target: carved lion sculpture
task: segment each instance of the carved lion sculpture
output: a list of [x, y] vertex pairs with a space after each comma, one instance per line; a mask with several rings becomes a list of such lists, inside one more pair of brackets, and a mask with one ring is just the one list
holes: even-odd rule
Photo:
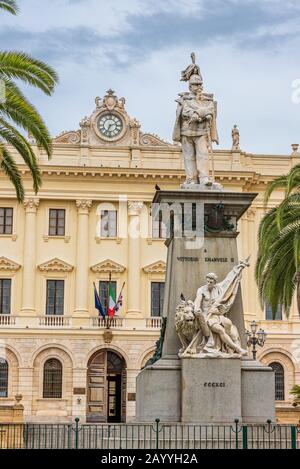
[[199, 330], [194, 312], [194, 303], [191, 301], [181, 301], [176, 309], [175, 320], [175, 328], [181, 342], [182, 347], [179, 351], [180, 354], [183, 353]]

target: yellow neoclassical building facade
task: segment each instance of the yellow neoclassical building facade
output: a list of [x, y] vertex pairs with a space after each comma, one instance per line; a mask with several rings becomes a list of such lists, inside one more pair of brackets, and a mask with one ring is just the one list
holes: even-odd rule
[[[33, 194], [29, 171], [17, 156], [26, 187], [26, 201], [18, 205], [12, 186], [4, 175], [0, 173], [0, 407], [13, 403], [16, 395], [21, 394], [25, 421], [69, 421], [79, 416], [82, 422], [129, 421], [135, 418], [135, 381], [137, 373], [152, 355], [160, 332], [166, 258], [163, 225], [151, 219], [151, 204], [157, 183], [163, 189], [178, 189], [185, 178], [180, 146], [163, 141], [158, 136], [142, 132], [138, 121], [127, 114], [124, 100], [109, 89], [103, 99], [96, 98], [96, 106], [92, 114], [81, 121], [79, 130], [63, 132], [53, 141], [53, 156], [51, 160], [34, 145], [42, 173], [43, 187], [37, 195]], [[251, 267], [245, 272], [242, 287], [246, 324], [255, 319], [268, 334], [266, 345], [259, 352], [259, 358], [276, 369], [276, 402], [279, 407], [291, 407], [289, 392], [294, 383], [300, 383], [300, 321], [294, 304], [288, 321], [278, 311], [278, 320], [270, 320], [268, 308], [261, 309], [254, 277], [258, 226], [263, 213], [263, 194], [267, 185], [274, 177], [288, 172], [300, 159], [296, 146], [290, 155], [261, 155], [242, 152], [236, 142], [232, 150], [214, 150], [216, 180], [222, 183], [226, 190], [259, 193], [253, 204], [240, 222], [238, 243], [240, 259], [251, 255]], [[93, 282], [99, 291], [101, 300], [106, 307], [109, 272], [116, 296], [125, 282], [122, 307], [108, 329], [95, 308]], [[272, 198], [272, 204], [278, 203], [283, 194], [277, 191]]]

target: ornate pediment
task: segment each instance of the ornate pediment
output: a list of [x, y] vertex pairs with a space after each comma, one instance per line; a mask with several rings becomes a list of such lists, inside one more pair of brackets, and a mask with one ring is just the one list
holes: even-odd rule
[[166, 264], [164, 261], [160, 260], [161, 261], [157, 261], [149, 265], [143, 267], [143, 271], [148, 274], [157, 273], [164, 274], [166, 271]]
[[55, 139], [54, 137], [54, 142], [59, 143], [64, 143], [77, 144], [81, 142], [81, 131], [79, 130], [77, 131], [64, 131], [59, 134]]
[[43, 271], [50, 272], [70, 272], [73, 270], [74, 266], [71, 265], [60, 259], [56, 258], [55, 258], [39, 265], [38, 268], [40, 271], [45, 272]]
[[17, 271], [21, 266], [21, 265], [3, 256], [1, 256], [0, 259], [0, 270], [5, 271]]
[[175, 146], [163, 140], [159, 136], [148, 133], [142, 133], [140, 129], [141, 125], [137, 119], [130, 117], [127, 113], [125, 106], [125, 98], [119, 98], [111, 88], [106, 93], [103, 98], [96, 97], [95, 101], [96, 107], [92, 114], [83, 118], [79, 124], [80, 129], [72, 131], [65, 131], [58, 135], [54, 140], [55, 143], [77, 144], [102, 145], [108, 146], [111, 145], [139, 146], [143, 147], [148, 146], [162, 147]]
[[91, 266], [91, 270], [96, 273], [101, 273], [105, 272], [110, 273], [108, 272], [115, 273], [123, 273], [126, 269], [127, 268], [109, 259], [106, 260], [101, 262], [93, 266]]

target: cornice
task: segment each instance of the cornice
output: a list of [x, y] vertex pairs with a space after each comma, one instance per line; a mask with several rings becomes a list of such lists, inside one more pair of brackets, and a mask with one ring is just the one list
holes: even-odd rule
[[[128, 178], [154, 179], [158, 177], [162, 179], [170, 180], [175, 179], [181, 179], [185, 178], [185, 173], [183, 169], [179, 169], [171, 170], [167, 168], [133, 168], [97, 167], [67, 166], [69, 167], [59, 166], [50, 166], [46, 167], [41, 164], [41, 174], [51, 176], [66, 176], [85, 177], [89, 176], [94, 177], [113, 177], [130, 179]], [[274, 175], [266, 175], [260, 174], [255, 171], [246, 169], [244, 170], [235, 171], [229, 170], [215, 170], [216, 179], [222, 181], [226, 180], [231, 181], [235, 180], [238, 181], [243, 180], [255, 183], [262, 182], [265, 178], [268, 182], [274, 179]], [[22, 175], [29, 174], [30, 172], [26, 167], [21, 170]]]

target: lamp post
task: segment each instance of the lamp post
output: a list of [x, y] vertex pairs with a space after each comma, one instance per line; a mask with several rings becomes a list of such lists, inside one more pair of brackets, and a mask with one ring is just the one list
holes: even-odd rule
[[267, 334], [261, 327], [257, 332], [258, 326], [259, 325], [255, 322], [257, 321], [252, 321], [250, 325], [251, 332], [247, 330], [245, 331], [247, 339], [247, 346], [250, 347], [252, 346], [252, 350], [253, 360], [256, 360], [256, 356], [257, 352], [256, 346], [259, 345], [261, 348], [265, 343]]

